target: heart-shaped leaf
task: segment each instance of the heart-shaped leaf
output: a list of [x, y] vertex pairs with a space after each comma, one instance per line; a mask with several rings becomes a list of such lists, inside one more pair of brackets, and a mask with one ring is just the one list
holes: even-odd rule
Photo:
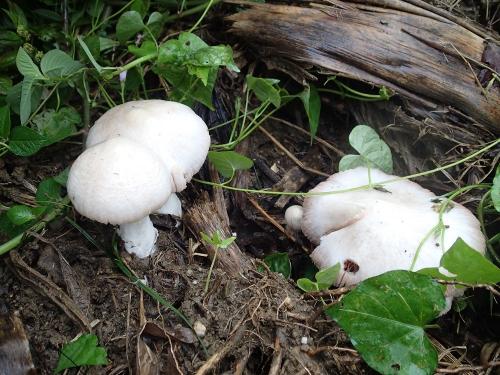
[[339, 164], [339, 170], [341, 171], [354, 168], [360, 166], [370, 166], [375, 167], [387, 173], [392, 173], [393, 169], [393, 164], [391, 151], [387, 145], [378, 135], [373, 129], [365, 125], [357, 125], [351, 132], [349, 136], [349, 141], [351, 145], [360, 155], [347, 155], [342, 158]]
[[425, 325], [437, 316], [445, 306], [445, 299], [440, 285], [428, 276], [406, 271], [392, 271], [366, 280], [361, 283], [352, 291], [344, 297], [340, 303], [328, 309], [327, 314], [335, 320], [348, 334], [353, 344], [360, 353], [367, 364], [382, 374], [415, 375], [433, 374], [438, 362], [437, 352], [424, 332]]

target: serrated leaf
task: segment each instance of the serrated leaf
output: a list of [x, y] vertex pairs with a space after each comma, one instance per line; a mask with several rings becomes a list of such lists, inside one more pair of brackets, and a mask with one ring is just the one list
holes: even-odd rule
[[451, 280], [471, 284], [495, 284], [500, 282], [500, 269], [478, 252], [465, 243], [461, 238], [458, 238], [448, 251], [443, 254], [439, 265], [455, 276], [447, 276], [440, 273], [438, 268], [426, 268], [418, 272], [440, 278], [446, 280]]
[[309, 124], [309, 129], [312, 141], [316, 135], [319, 124], [320, 113], [321, 109], [321, 100], [317, 90], [314, 85], [309, 85], [311, 86], [306, 87], [302, 92], [298, 94], [299, 97], [303, 103], [308, 118]]
[[282, 252], [271, 254], [264, 258], [264, 261], [271, 271], [282, 274], [285, 278], [289, 278], [291, 273], [291, 265], [288, 253]]
[[330, 288], [336, 281], [340, 270], [340, 262], [332, 266], [321, 270], [317, 272], [315, 276], [318, 287], [321, 290], [326, 290]]
[[274, 86], [280, 81], [276, 79], [266, 78], [254, 77], [248, 74], [246, 78], [247, 85], [249, 90], [253, 91], [254, 93], [261, 102], [270, 101], [277, 109], [281, 104], [281, 97], [280, 93], [279, 88]]
[[348, 334], [353, 344], [370, 367], [383, 374], [414, 375], [433, 374], [438, 361], [437, 353], [424, 332], [425, 325], [438, 316], [440, 312], [445, 306], [445, 300], [442, 290], [439, 285], [428, 276], [406, 271], [391, 271], [384, 274], [365, 280], [343, 298], [341, 302], [326, 311]]
[[208, 159], [214, 166], [221, 175], [227, 178], [232, 178], [236, 170], [248, 169], [253, 166], [253, 161], [245, 156], [233, 151], [210, 151], [208, 154]]
[[311, 279], [305, 278], [301, 278], [297, 280], [297, 285], [299, 288], [305, 292], [310, 292], [319, 291], [319, 288], [317, 283], [310, 280]]
[[11, 127], [10, 111], [10, 107], [7, 105], [0, 107], [0, 140], [7, 140], [9, 136]]
[[144, 25], [141, 14], [136, 11], [128, 11], [123, 13], [118, 20], [116, 27], [116, 36], [119, 42], [123, 43], [136, 34], [144, 29]]
[[16, 65], [20, 73], [25, 77], [29, 77], [35, 79], [42, 79], [43, 77], [38, 67], [34, 63], [28, 53], [21, 47], [20, 47], [17, 54], [16, 59]]
[[[351, 132], [349, 136], [349, 141], [351, 145], [359, 154], [361, 156], [365, 166], [370, 166], [375, 167], [387, 173], [392, 173], [393, 169], [392, 155], [390, 150], [386, 143], [382, 140], [374, 130], [368, 126], [364, 125], [357, 125]], [[343, 157], [339, 165], [339, 170], [346, 170], [341, 168], [346, 168], [353, 165], [359, 166], [360, 160], [361, 159], [352, 157], [357, 155], [348, 155]]]
[[53, 178], [49, 178], [42, 181], [39, 185], [37, 189], [36, 196], [36, 201], [40, 206], [44, 206], [48, 207], [59, 201], [61, 197], [61, 185]]
[[92, 334], [84, 334], [75, 341], [64, 345], [59, 358], [55, 372], [58, 373], [66, 369], [75, 367], [97, 365], [105, 365], [108, 363], [106, 349], [98, 346], [98, 337]]
[[26, 223], [38, 217], [33, 213], [31, 208], [25, 205], [18, 205], [10, 207], [7, 212], [7, 216], [13, 225], [21, 225]]
[[75, 109], [71, 107], [64, 107], [56, 111], [49, 109], [35, 116], [32, 121], [35, 125], [37, 130], [46, 140], [45, 146], [55, 143], [73, 134], [77, 131], [76, 126], [81, 123], [81, 117]]
[[70, 75], [74, 73], [83, 67], [83, 66], [80, 62], [76, 61], [66, 53], [58, 49], [54, 49], [47, 52], [43, 57], [40, 64], [41, 69], [43, 73], [49, 77], [58, 78]]
[[34, 154], [40, 150], [44, 146], [46, 139], [35, 131], [27, 127], [23, 126], [17, 126], [12, 129], [10, 137], [9, 146], [10, 151], [16, 155], [21, 156], [29, 156]]
[[497, 167], [495, 176], [493, 180], [493, 185], [491, 189], [491, 198], [494, 206], [497, 211], [500, 212], [500, 163]]

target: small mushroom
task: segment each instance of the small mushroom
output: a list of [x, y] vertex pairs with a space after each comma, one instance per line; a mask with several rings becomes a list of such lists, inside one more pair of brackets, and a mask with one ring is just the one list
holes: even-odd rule
[[70, 170], [67, 183], [68, 195], [75, 209], [81, 214], [93, 220], [106, 224], [120, 225], [119, 233], [124, 242], [127, 251], [143, 258], [154, 252], [158, 233], [148, 216], [164, 206], [169, 199], [172, 190], [171, 175], [159, 157], [143, 146], [124, 137], [117, 137], [89, 148], [76, 159]]
[[[436, 205], [436, 196], [431, 192], [408, 180], [400, 180], [369, 189], [358, 190], [353, 188], [368, 185], [368, 169], [363, 167], [334, 174], [310, 191], [316, 193], [355, 189], [351, 191], [333, 194], [309, 196], [304, 200], [302, 230], [311, 241], [319, 245], [311, 255], [312, 260], [321, 269], [341, 263], [341, 270], [336, 284], [347, 285], [356, 284], [366, 279], [391, 270], [405, 269], [409, 270], [415, 257], [414, 270], [430, 267], [439, 267], [441, 257], [459, 237], [483, 255], [485, 251], [485, 239], [481, 231], [479, 222], [471, 212], [460, 204], [452, 203], [443, 215], [445, 229], [442, 235], [436, 236], [432, 231], [439, 219], [439, 209]], [[372, 168], [370, 172], [372, 184], [398, 178]], [[446, 293], [449, 298], [460, 293], [456, 289]]]
[[303, 210], [302, 206], [298, 205], [293, 205], [289, 207], [288, 207], [286, 211], [285, 212], [285, 221], [288, 227], [294, 231], [297, 231], [301, 229], [301, 227], [303, 216]]
[[176, 102], [160, 100], [140, 100], [129, 102], [116, 106], [109, 110], [97, 120], [89, 132], [86, 143], [87, 149], [99, 143], [115, 137], [125, 137], [141, 144], [157, 154], [170, 171], [174, 182], [173, 191], [179, 192], [186, 188], [186, 185], [202, 166], [207, 156], [210, 144], [210, 138], [206, 124], [192, 109], [185, 105]]

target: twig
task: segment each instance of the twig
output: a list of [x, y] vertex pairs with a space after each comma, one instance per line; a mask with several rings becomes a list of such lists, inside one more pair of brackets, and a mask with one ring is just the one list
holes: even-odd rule
[[326, 173], [317, 170], [306, 166], [298, 159], [270, 133], [265, 129], [261, 126], [257, 129], [262, 132], [280, 149], [295, 163], [301, 168], [311, 173], [322, 176], [327, 177], [331, 176], [330, 175]]
[[440, 368], [436, 370], [436, 373], [446, 373], [450, 374], [459, 373], [467, 371], [478, 371], [485, 370], [491, 368], [500, 366], [500, 361], [492, 361], [494, 362], [489, 362], [484, 365], [476, 366], [461, 366], [454, 368]]
[[462, 282], [457, 281], [437, 280], [440, 284], [449, 285], [459, 285], [464, 286], [470, 288], [483, 288], [488, 290], [493, 294], [500, 297], [500, 292], [496, 289], [494, 285], [482, 284], [470, 284]]
[[219, 351], [214, 354], [200, 367], [196, 373], [196, 375], [202, 375], [207, 374], [230, 352], [231, 352], [241, 339], [245, 330], [245, 326], [243, 325], [238, 328], [238, 329], [234, 334]]

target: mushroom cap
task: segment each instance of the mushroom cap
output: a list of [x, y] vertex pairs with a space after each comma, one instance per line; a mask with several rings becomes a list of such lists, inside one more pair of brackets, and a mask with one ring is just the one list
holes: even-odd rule
[[207, 156], [210, 144], [210, 137], [205, 122], [187, 106], [180, 103], [161, 100], [141, 100], [127, 102], [110, 109], [99, 118], [89, 132], [86, 144], [87, 148], [114, 137], [126, 137], [154, 151], [171, 171], [175, 186], [173, 191], [181, 191], [202, 166]]
[[81, 214], [91, 219], [102, 223], [119, 224], [130, 223], [141, 219], [160, 208], [168, 199], [172, 189], [171, 178], [169, 171], [158, 157], [148, 149], [137, 143], [123, 137], [118, 137], [98, 144], [85, 150], [74, 162], [69, 173], [67, 187], [69, 197], [77, 211]]
[[[312, 260], [320, 269], [332, 266], [337, 263], [341, 263], [341, 271], [337, 280], [337, 284], [348, 285], [356, 284], [368, 278], [375, 276], [391, 270], [409, 270], [420, 244], [438, 222], [439, 216], [431, 201], [423, 202], [418, 209], [415, 205], [405, 206], [397, 203], [374, 199], [370, 208], [365, 210], [357, 220], [342, 228], [332, 232], [322, 237], [320, 244], [311, 255]], [[472, 247], [481, 253], [485, 252], [485, 240], [478, 221], [470, 211], [458, 204], [453, 204], [451, 209], [443, 215], [443, 224], [447, 226], [442, 237], [444, 241], [441, 244], [441, 237], [431, 234], [423, 244], [416, 259], [414, 270], [430, 267], [439, 267], [440, 260], [445, 251], [460, 237]]]
[[288, 207], [285, 212], [285, 221], [288, 227], [293, 230], [297, 231], [301, 229], [301, 227], [303, 216], [303, 207], [299, 205], [293, 205], [289, 207]]
[[[392, 202], [398, 206], [408, 206], [417, 205], [436, 197], [432, 192], [409, 180], [400, 180], [383, 186], [384, 190], [370, 189], [334, 194], [310, 196], [306, 197], [303, 205], [304, 211], [303, 215], [302, 230], [307, 237], [314, 243], [319, 243], [322, 236], [350, 225], [362, 217], [373, 202], [378, 200]], [[368, 185], [368, 170], [365, 166], [334, 174], [314, 188], [308, 193], [318, 193], [349, 189]], [[371, 179], [373, 184], [397, 178], [395, 176], [389, 175], [377, 169], [370, 169]]]

